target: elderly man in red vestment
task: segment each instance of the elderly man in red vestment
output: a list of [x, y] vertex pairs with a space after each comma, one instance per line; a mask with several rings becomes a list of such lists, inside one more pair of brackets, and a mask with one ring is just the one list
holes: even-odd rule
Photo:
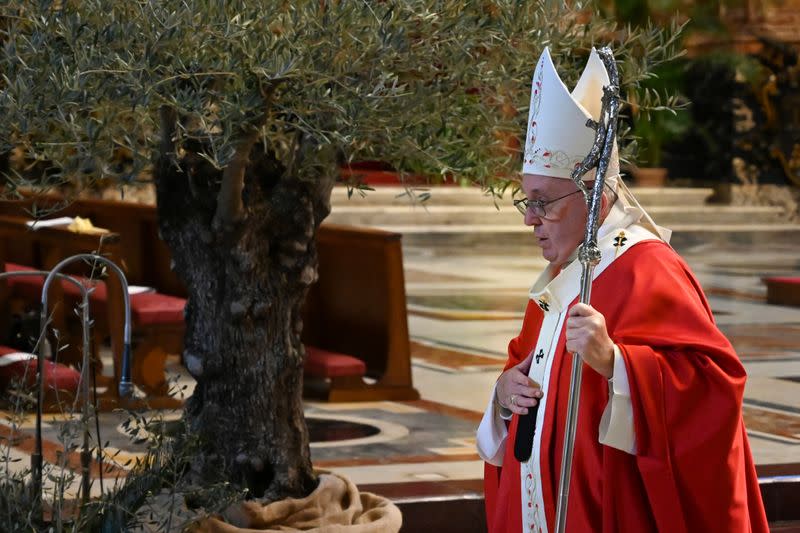
[[[567, 91], [545, 49], [534, 73], [523, 167], [522, 198], [517, 201], [549, 264], [532, 288], [521, 332], [509, 345], [509, 357], [478, 429], [477, 448], [485, 463], [486, 512], [489, 532], [550, 532], [554, 527], [570, 377], [571, 353], [579, 353], [585, 362], [566, 523], [569, 532], [768, 532], [768, 528], [741, 410], [746, 373], [728, 340], [719, 331], [701, 287], [686, 264], [668, 245], [670, 231], [655, 225], [620, 179], [615, 151], [607, 173], [598, 239], [602, 259], [594, 272], [591, 306], [578, 303], [581, 264], [575, 260], [577, 247], [584, 237], [587, 207], [570, 176], [575, 164], [583, 160], [593, 141], [593, 131], [585, 126], [588, 118], [599, 119], [603, 86], [609, 83], [606, 69], [594, 51], [574, 91]], [[590, 172], [583, 178], [590, 186], [595, 176]]]

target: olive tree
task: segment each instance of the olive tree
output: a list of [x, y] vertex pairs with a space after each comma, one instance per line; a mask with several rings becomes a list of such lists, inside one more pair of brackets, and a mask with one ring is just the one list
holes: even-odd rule
[[68, 183], [81, 188], [100, 181], [125, 189], [150, 180], [156, 185], [160, 235], [172, 251], [175, 271], [188, 289], [184, 363], [198, 384], [183, 413], [190, 430], [203, 444], [185, 474], [195, 483], [224, 478], [266, 500], [308, 494], [315, 486], [301, 396], [303, 361], [301, 310], [308, 287], [317, 279], [315, 232], [330, 210], [330, 195], [341, 168], [356, 160], [382, 160], [402, 172], [463, 177], [494, 191], [503, 191], [520, 170], [519, 138], [524, 135], [531, 75], [542, 46], [548, 44], [568, 83], [574, 83], [592, 45], [613, 44], [627, 94], [635, 90], [652, 66], [677, 54], [672, 33], [650, 28], [635, 34], [619, 29], [579, 3], [498, 0], [311, 1], [183, 0], [14, 0], [3, 2], [0, 98], [0, 153], [4, 153], [4, 195], [25, 188], [46, 188]]

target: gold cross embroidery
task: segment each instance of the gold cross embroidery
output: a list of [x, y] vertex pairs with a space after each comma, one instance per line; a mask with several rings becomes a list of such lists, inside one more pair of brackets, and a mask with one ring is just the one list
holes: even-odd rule
[[549, 304], [545, 296], [542, 296], [537, 302], [540, 307], [543, 311], [548, 312], [549, 310]]
[[621, 248], [625, 246], [628, 239], [625, 235], [625, 232], [621, 230], [618, 235], [614, 238], [615, 256], [616, 257]]

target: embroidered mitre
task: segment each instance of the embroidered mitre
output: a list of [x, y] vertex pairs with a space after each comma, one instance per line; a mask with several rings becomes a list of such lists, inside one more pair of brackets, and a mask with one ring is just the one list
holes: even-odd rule
[[[602, 103], [603, 87], [609, 85], [610, 79], [607, 71], [597, 52], [593, 48], [586, 66], [574, 90], [570, 93], [558, 74], [550, 56], [549, 48], [545, 48], [537, 64], [533, 77], [523, 164], [523, 174], [536, 174], [560, 178], [570, 178], [573, 171], [589, 153], [595, 137], [595, 130], [586, 126], [589, 119], [597, 121], [600, 117]], [[615, 180], [619, 173], [619, 166], [616, 142], [606, 175], [606, 180]], [[594, 180], [596, 170], [592, 169], [583, 176], [584, 181]]]

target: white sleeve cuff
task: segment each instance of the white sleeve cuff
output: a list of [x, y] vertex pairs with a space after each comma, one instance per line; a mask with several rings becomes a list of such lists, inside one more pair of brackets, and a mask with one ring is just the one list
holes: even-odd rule
[[599, 432], [599, 440], [601, 444], [613, 447], [630, 454], [636, 454], [636, 447], [632, 405], [627, 370], [624, 359], [618, 347], [614, 344], [614, 370], [613, 377], [609, 381], [609, 401], [601, 417]]
[[[510, 419], [512, 414], [510, 410], [503, 408], [496, 400], [496, 383], [490, 397], [489, 402], [477, 431], [476, 440], [477, 451], [480, 457], [486, 462], [496, 466], [502, 466], [508, 431], [505, 420]], [[508, 418], [504, 418], [507, 414]]]

